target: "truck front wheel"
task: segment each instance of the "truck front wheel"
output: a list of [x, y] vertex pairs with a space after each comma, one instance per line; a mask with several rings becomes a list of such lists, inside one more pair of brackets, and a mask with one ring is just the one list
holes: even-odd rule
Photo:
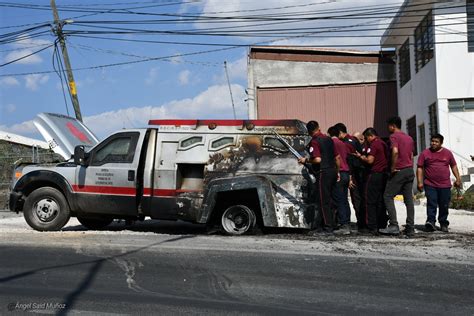
[[51, 187], [45, 187], [34, 190], [27, 198], [23, 209], [24, 217], [29, 226], [38, 231], [57, 231], [64, 227], [69, 220], [70, 216], [70, 211], [64, 195], [56, 189]]
[[256, 222], [256, 216], [253, 210], [248, 207], [244, 205], [235, 205], [226, 209], [222, 214], [221, 221], [221, 225], [223, 229], [227, 234], [232, 235], [241, 235], [251, 231], [255, 228]]

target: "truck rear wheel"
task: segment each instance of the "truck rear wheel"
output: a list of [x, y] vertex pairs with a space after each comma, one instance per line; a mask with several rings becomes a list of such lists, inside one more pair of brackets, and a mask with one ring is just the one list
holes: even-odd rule
[[24, 217], [29, 226], [38, 231], [57, 231], [64, 227], [69, 220], [70, 216], [70, 212], [69, 207], [63, 194], [57, 189], [50, 187], [44, 187], [34, 190], [27, 198], [23, 209]]
[[222, 228], [227, 234], [232, 235], [241, 235], [251, 231], [255, 228], [256, 222], [256, 217], [255, 212], [248, 207], [244, 205], [235, 205], [228, 208], [222, 213], [221, 220], [221, 224]]
[[102, 229], [112, 223], [113, 219], [109, 219], [105, 218], [104, 219], [94, 218], [81, 217], [77, 217], [78, 221], [80, 222], [82, 226], [86, 227], [87, 229], [96, 230]]

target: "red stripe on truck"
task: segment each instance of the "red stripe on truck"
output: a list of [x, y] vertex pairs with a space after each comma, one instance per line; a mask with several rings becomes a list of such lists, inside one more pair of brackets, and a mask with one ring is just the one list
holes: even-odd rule
[[[136, 189], [131, 187], [114, 187], [110, 186], [78, 185], [73, 185], [72, 188], [75, 193], [81, 193], [102, 194], [119, 195], [123, 195], [136, 196]], [[159, 189], [143, 188], [143, 196], [151, 196], [152, 192], [154, 196], [164, 196], [169, 197], [176, 196], [182, 193], [195, 192], [200, 192], [200, 190], [188, 190], [166, 189]]]
[[75, 193], [88, 193], [99, 194], [122, 195], [126, 195], [135, 196], [136, 194], [136, 189], [133, 187], [118, 187], [106, 186], [84, 185], [73, 185], [72, 188]]
[[155, 189], [153, 190], [149, 188], [144, 188], [144, 193], [142, 193], [146, 196], [150, 196], [153, 192], [153, 196], [170, 197], [176, 196], [182, 193], [196, 192], [200, 192], [202, 190], [186, 190], [166, 189]]

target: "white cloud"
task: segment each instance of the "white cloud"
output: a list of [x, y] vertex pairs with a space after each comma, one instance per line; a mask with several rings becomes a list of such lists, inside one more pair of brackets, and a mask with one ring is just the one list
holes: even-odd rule
[[[177, 118], [175, 119], [233, 119], [233, 111], [228, 86], [225, 84], [211, 86], [197, 95], [193, 98], [189, 98], [176, 100], [157, 106], [131, 107], [102, 113], [84, 118], [85, 124], [101, 139], [111, 133], [124, 128], [128, 128], [147, 127], [149, 119]], [[246, 100], [246, 94], [243, 86], [235, 84], [231, 86], [235, 103], [235, 109], [238, 118], [247, 118], [248, 114]], [[6, 131], [26, 136], [33, 136], [37, 137], [38, 133], [31, 120], [10, 126], [0, 125], [0, 130]]]
[[23, 59], [16, 60], [20, 58], [28, 55], [33, 53], [34, 51], [30, 49], [22, 49], [24, 50], [14, 51], [9, 53], [5, 56], [4, 61], [5, 63], [17, 60], [17, 61], [14, 63], [21, 64], [37, 64], [42, 62], [43, 60], [38, 54], [32, 55]]
[[[403, 0], [347, 0], [343, 1], [329, 0], [281, 0], [277, 2], [273, 0], [247, 1], [202, 0], [197, 4], [181, 6], [181, 10], [185, 12], [197, 12], [207, 16], [240, 16], [264, 14], [272, 14], [282, 17], [299, 17], [304, 16], [309, 17], [343, 15], [347, 9], [363, 8], [354, 14], [360, 14], [366, 10], [379, 10], [388, 7], [387, 12], [394, 14], [398, 6], [402, 4]], [[252, 31], [250, 35], [256, 35], [259, 29], [273, 31], [281, 30], [281, 41], [276, 37], [271, 38], [265, 37], [237, 37], [238, 40], [249, 43], [261, 43], [265, 45], [310, 45], [319, 46], [346, 45], [373, 44], [378, 45], [380, 39], [376, 37], [356, 37], [362, 33], [349, 32], [345, 33], [319, 33], [321, 35], [350, 35], [350, 37], [340, 38], [309, 37], [313, 35], [317, 35], [321, 28], [341, 28], [363, 23], [370, 23], [375, 28], [379, 22], [374, 19], [319, 19], [321, 20], [300, 21], [276, 23], [272, 24], [264, 23], [260, 26], [256, 23], [250, 23], [246, 21], [238, 20], [234, 22], [227, 21], [213, 24], [213, 27], [222, 28], [221, 31], [240, 29]], [[295, 33], [295, 35], [284, 34], [289, 30], [294, 30], [298, 28], [307, 28], [306, 32], [315, 32], [304, 35]], [[204, 29], [210, 26], [206, 23], [197, 22], [193, 25], [198, 29]], [[363, 33], [369, 35], [381, 35], [382, 31]], [[383, 26], [387, 27], [390, 19], [387, 19]], [[272, 33], [278, 36], [279, 32]]]
[[[19, 50], [8, 53], [4, 58], [4, 62], [9, 62], [31, 54], [45, 46], [46, 46], [52, 43], [46, 40], [36, 39], [32, 39], [28, 37], [23, 36], [22, 38], [9, 45]], [[21, 64], [37, 64], [42, 62], [43, 60], [39, 54], [35, 54], [33, 55], [17, 61], [14, 63]]]
[[189, 83], [191, 72], [188, 70], [184, 70], [180, 72], [178, 76], [178, 80], [180, 85], [187, 85]]
[[154, 84], [158, 76], [158, 72], [159, 68], [157, 67], [153, 67], [149, 70], [147, 78], [145, 79], [145, 83], [146, 85], [150, 85]]
[[18, 80], [14, 77], [10, 76], [9, 76], [2, 78], [0, 81], [0, 85], [5, 86], [16, 86], [20, 84]]
[[17, 134], [30, 137], [39, 134], [32, 120], [28, 121], [26, 121], [21, 123], [15, 124], [11, 126], [0, 125], [0, 130]]
[[172, 57], [168, 60], [172, 61], [170, 62], [175, 65], [180, 64], [184, 61], [183, 60], [182, 56], [175, 56], [173, 57]]
[[[177, 118], [177, 119], [192, 118], [201, 119], [212, 118], [233, 119], [233, 113], [228, 86], [224, 84], [222, 85], [215, 85], [210, 87], [193, 98], [189, 98], [172, 101], [159, 106], [132, 107], [103, 113], [87, 117], [84, 120], [86, 125], [97, 135], [102, 138], [115, 131], [125, 128], [145, 127], [150, 119]], [[232, 88], [236, 109], [237, 117], [242, 118], [247, 118], [247, 107], [245, 99], [246, 97], [244, 87], [234, 84]]]
[[36, 74], [33, 74], [25, 76], [25, 86], [30, 90], [34, 91], [38, 90], [38, 89], [41, 84], [45, 84], [49, 79], [49, 76], [47, 75]]
[[[245, 52], [242, 57], [236, 60], [231, 62], [227, 62], [227, 68], [229, 76], [230, 81], [241, 80], [247, 80], [247, 53]], [[227, 81], [224, 68], [222, 68], [222, 72], [214, 76], [214, 81], [221, 83], [226, 83]]]
[[16, 105], [12, 104], [7, 104], [4, 109], [5, 109], [5, 111], [9, 114], [10, 114], [16, 111]]

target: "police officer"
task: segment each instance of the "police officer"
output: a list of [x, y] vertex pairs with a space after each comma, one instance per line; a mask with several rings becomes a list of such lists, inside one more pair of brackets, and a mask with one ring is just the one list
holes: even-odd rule
[[366, 214], [366, 223], [370, 233], [376, 235], [378, 234], [378, 229], [386, 228], [388, 218], [383, 199], [383, 195], [386, 184], [388, 173], [388, 158], [389, 156], [387, 144], [379, 138], [375, 128], [368, 128], [363, 132], [367, 145], [364, 154], [355, 153], [356, 156], [368, 166], [367, 171], [367, 177], [365, 182], [364, 193], [365, 198], [363, 208]]
[[321, 132], [317, 121], [309, 121], [307, 125], [308, 134], [312, 137], [309, 147], [310, 158], [303, 157], [298, 160], [300, 164], [310, 164], [316, 179], [314, 190], [316, 191], [316, 200], [319, 211], [315, 211], [315, 216], [312, 227], [313, 230], [320, 231], [324, 233], [333, 233], [334, 225], [334, 213], [331, 207], [331, 198], [332, 192], [335, 188], [338, 179], [339, 167], [339, 156], [335, 153], [334, 144], [331, 138]]

